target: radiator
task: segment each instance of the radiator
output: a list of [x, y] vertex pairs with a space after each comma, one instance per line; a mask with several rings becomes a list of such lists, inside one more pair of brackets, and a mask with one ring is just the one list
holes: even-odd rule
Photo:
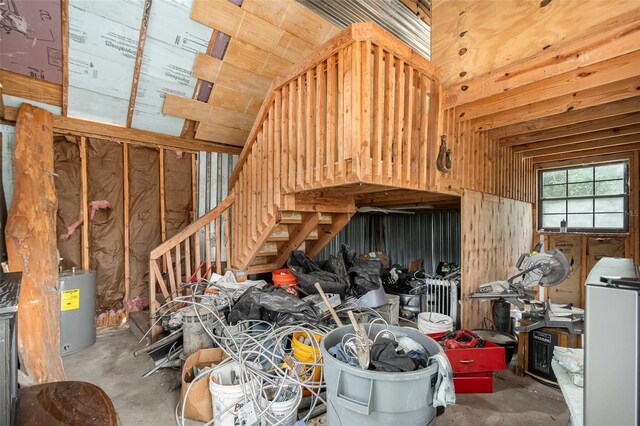
[[458, 297], [460, 284], [458, 279], [449, 280], [442, 278], [425, 278], [423, 279], [417, 279], [423, 284], [411, 290], [410, 294], [418, 296], [422, 298], [422, 303], [425, 303], [424, 299], [426, 296], [426, 308], [421, 305], [421, 311], [426, 311], [449, 315], [455, 322], [457, 328], [459, 325], [459, 299]]

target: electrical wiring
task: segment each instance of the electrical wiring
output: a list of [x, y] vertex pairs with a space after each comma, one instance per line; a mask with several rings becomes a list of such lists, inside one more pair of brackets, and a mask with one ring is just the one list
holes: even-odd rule
[[[309, 412], [303, 420], [305, 421], [319, 403], [326, 404], [325, 400], [320, 396], [320, 387], [323, 381], [322, 373], [316, 382], [311, 374], [302, 374], [298, 372], [311, 371], [323, 365], [321, 359], [303, 362], [297, 360], [289, 348], [293, 333], [299, 332], [307, 336], [314, 352], [319, 352], [319, 342], [314, 336], [323, 336], [332, 328], [325, 326], [319, 326], [308, 324], [299, 324], [277, 327], [272, 324], [261, 321], [242, 321], [230, 327], [219, 313], [214, 299], [223, 298], [228, 306], [232, 305], [235, 294], [219, 287], [219, 295], [197, 294], [196, 285], [191, 285], [194, 291], [191, 295], [177, 297], [172, 300], [179, 305], [192, 306], [197, 307], [194, 311], [203, 328], [216, 345], [222, 348], [230, 357], [222, 363], [237, 362], [242, 372], [239, 378], [245, 402], [253, 405], [258, 417], [270, 420], [267, 414], [276, 400], [275, 396], [270, 402], [263, 389], [269, 386], [275, 389], [276, 395], [280, 395], [284, 389], [295, 388], [301, 393], [303, 389], [308, 390], [312, 398]], [[196, 381], [211, 373], [212, 370], [202, 370], [188, 386], [183, 401], [187, 399], [192, 385]], [[288, 417], [297, 414], [297, 404], [278, 421], [268, 421], [273, 425], [281, 425]], [[184, 426], [184, 402], [179, 415], [178, 404], [175, 411], [176, 424]], [[205, 323], [201, 317], [201, 308], [203, 316], [206, 312], [214, 313], [214, 323], [213, 327]], [[171, 311], [166, 311], [155, 320], [153, 326], [159, 323]], [[225, 413], [236, 404], [231, 404], [226, 410], [219, 412], [210, 424]], [[285, 358], [294, 365], [285, 367], [283, 362]], [[234, 333], [229, 327], [241, 330]], [[260, 363], [261, 369], [255, 366], [254, 362]]]

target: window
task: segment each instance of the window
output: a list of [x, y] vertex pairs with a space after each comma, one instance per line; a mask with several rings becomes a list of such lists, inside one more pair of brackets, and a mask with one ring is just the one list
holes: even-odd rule
[[622, 162], [610, 163], [551, 170], [540, 170], [538, 178], [539, 182], [538, 227], [545, 230], [554, 231], [560, 230], [561, 221], [566, 220], [568, 231], [583, 232], [628, 232], [628, 162]]

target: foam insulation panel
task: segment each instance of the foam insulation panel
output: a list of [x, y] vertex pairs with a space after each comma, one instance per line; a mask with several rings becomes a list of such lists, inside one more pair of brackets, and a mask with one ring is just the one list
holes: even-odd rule
[[62, 82], [62, 52], [61, 29], [61, 9], [60, 0], [34, 0], [24, 1], [9, 0], [0, 3], [0, 25], [1, 39], [0, 46], [1, 68], [13, 72], [59, 84]]
[[15, 130], [14, 126], [1, 124], [0, 127], [0, 133], [2, 137], [2, 181], [3, 191], [7, 212], [11, 205], [15, 180], [12, 156], [13, 150], [15, 143], [14, 136]]
[[36, 101], [15, 96], [11, 95], [3, 94], [2, 98], [4, 106], [11, 107], [19, 108], [23, 103], [27, 103], [34, 106], [45, 110], [55, 115], [61, 115], [61, 107]]
[[115, 8], [113, 2], [97, 0], [69, 0], [69, 60], [68, 116], [125, 126], [127, 117], [140, 30], [144, 0], [121, 0]]
[[184, 123], [183, 119], [162, 114], [165, 93], [169, 93], [192, 99], [197, 80], [190, 75], [197, 53], [206, 51], [213, 32], [210, 28], [190, 19], [193, 0], [154, 0], [151, 7], [142, 65], [139, 79], [132, 123], [132, 127], [175, 135], [180, 135]]

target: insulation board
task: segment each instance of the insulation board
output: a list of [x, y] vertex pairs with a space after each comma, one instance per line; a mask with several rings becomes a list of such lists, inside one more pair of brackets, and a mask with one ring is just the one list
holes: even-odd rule
[[140, 74], [132, 123], [133, 128], [156, 131], [174, 135], [180, 135], [184, 123], [183, 119], [162, 114], [162, 109], [166, 92], [191, 99], [198, 79], [191, 77], [191, 72], [197, 53], [206, 52], [213, 30], [195, 21], [190, 18], [193, 0], [154, 0], [151, 7], [142, 65]]
[[118, 7], [113, 7], [113, 2], [96, 0], [69, 0], [69, 71], [68, 116], [113, 124], [124, 125], [126, 121], [134, 71], [144, 0], [123, 0], [118, 2]]
[[46, 80], [59, 85], [62, 81], [62, 52], [61, 29], [61, 9], [60, 0], [35, 0], [23, 1], [9, 0], [0, 2], [0, 64], [3, 69], [31, 77]]

